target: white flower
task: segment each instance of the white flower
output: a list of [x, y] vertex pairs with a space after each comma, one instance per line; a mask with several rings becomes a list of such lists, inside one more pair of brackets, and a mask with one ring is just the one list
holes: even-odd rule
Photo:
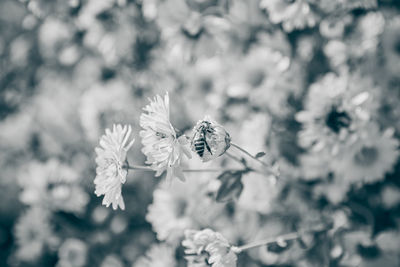
[[81, 240], [74, 238], [67, 238], [60, 247], [58, 252], [59, 260], [57, 264], [57, 267], [80, 267], [85, 265], [87, 256], [87, 252], [88, 248], [86, 244], [86, 243]]
[[117, 255], [113, 254], [110, 254], [104, 258], [100, 266], [101, 267], [123, 267], [124, 265], [122, 261]]
[[212, 199], [207, 196], [208, 176], [197, 175], [194, 177], [188, 175], [186, 183], [182, 183], [176, 179], [171, 181], [171, 183], [162, 183], [153, 191], [153, 203], [148, 208], [148, 212], [146, 216], [146, 220], [151, 223], [154, 231], [157, 235], [157, 240], [165, 241], [172, 244], [176, 244], [183, 235], [185, 229], [200, 227], [204, 225], [208, 225], [215, 220], [216, 217], [222, 213], [221, 209]]
[[114, 79], [105, 83], [94, 83], [90, 87], [82, 96], [80, 101], [80, 105], [78, 110], [82, 126], [86, 136], [91, 142], [95, 143], [98, 141], [98, 137], [108, 125], [111, 125], [112, 123], [125, 121], [129, 122], [136, 103], [130, 93], [130, 88], [125, 83], [118, 79]]
[[185, 240], [181, 243], [185, 248], [186, 259], [188, 260], [188, 266], [191, 267], [197, 266], [196, 267], [208, 266], [217, 267], [236, 267], [237, 255], [231, 250], [231, 246], [227, 240], [220, 233], [212, 231], [211, 229], [205, 229], [200, 231], [194, 230], [185, 230]]
[[25, 204], [32, 206], [36, 205], [48, 208], [55, 211], [61, 210], [67, 212], [81, 213], [84, 212], [86, 206], [89, 201], [89, 197], [79, 183], [79, 173], [70, 166], [63, 164], [57, 160], [51, 159], [44, 163], [35, 161], [29, 162], [20, 172], [18, 176], [18, 184], [22, 187], [22, 191], [20, 194], [20, 200]]
[[170, 181], [174, 176], [184, 181], [184, 176], [180, 165], [183, 152], [187, 157], [191, 158], [190, 151], [186, 146], [188, 143], [186, 136], [181, 136], [177, 138], [176, 133], [170, 122], [169, 114], [169, 97], [167, 93], [164, 98], [164, 100], [158, 95], [152, 100], [150, 100], [150, 104], [142, 109], [146, 112], [141, 114], [140, 119], [140, 125], [144, 130], [140, 131], [143, 147], [142, 152], [146, 155], [147, 159], [146, 163], [151, 164], [152, 169], [156, 171], [156, 176], [160, 176], [166, 169], [167, 173], [167, 180]]
[[24, 214], [19, 218], [15, 228], [15, 235], [18, 248], [16, 253], [16, 257], [24, 261], [33, 261], [37, 259], [41, 254], [46, 244], [51, 242], [52, 233], [51, 228], [49, 222], [49, 215], [48, 211], [37, 206], [30, 209]]
[[96, 172], [96, 177], [94, 180], [96, 187], [95, 192], [97, 196], [104, 195], [102, 204], [108, 207], [111, 203], [114, 210], [119, 207], [123, 210], [125, 206], [123, 198], [121, 194], [121, 185], [125, 183], [127, 174], [127, 170], [123, 169], [123, 164], [126, 159], [126, 154], [134, 142], [134, 138], [128, 143], [132, 129], [131, 126], [124, 125], [126, 126], [119, 125], [113, 125], [113, 130], [106, 129], [106, 134], [101, 137], [100, 142], [100, 146], [95, 149], [97, 155], [96, 160], [97, 165]]
[[272, 23], [276, 24], [281, 23], [285, 31], [290, 32], [296, 29], [302, 29], [308, 27], [314, 27], [319, 19], [317, 15], [313, 11], [310, 6], [307, 0], [284, 1], [278, 0], [262, 0], [260, 3], [260, 8], [268, 10], [269, 17]]
[[338, 156], [332, 158], [332, 167], [338, 179], [344, 182], [355, 183], [372, 183], [383, 179], [386, 172], [390, 172], [397, 160], [399, 155], [399, 141], [393, 137], [394, 131], [393, 129], [388, 129], [381, 133], [375, 123], [371, 123], [357, 135], [352, 136], [343, 147], [343, 152]]
[[156, 245], [152, 245], [150, 249], [146, 252], [146, 255], [141, 257], [137, 260], [133, 266], [136, 267], [171, 267], [176, 266], [175, 253], [174, 249], [172, 247], [165, 244], [154, 244]]
[[276, 185], [274, 178], [263, 175], [256, 173], [250, 173], [244, 175], [242, 179], [243, 184], [244, 188], [238, 200], [238, 206], [251, 211], [256, 211], [263, 214], [269, 214], [273, 209], [273, 205], [281, 190], [281, 185]]
[[296, 120], [302, 124], [303, 128], [298, 134], [300, 147], [301, 146], [309, 151], [301, 155], [301, 160], [305, 178], [310, 179], [320, 178], [326, 176], [329, 171], [334, 171], [332, 164], [332, 158], [341, 157], [347, 141], [353, 133], [358, 134], [371, 120], [376, 119], [378, 112], [381, 95], [380, 91], [369, 77], [362, 76], [358, 73], [349, 73], [346, 69], [338, 75], [331, 73], [326, 74], [322, 79], [310, 85], [307, 97], [304, 105], [305, 109], [296, 114]]

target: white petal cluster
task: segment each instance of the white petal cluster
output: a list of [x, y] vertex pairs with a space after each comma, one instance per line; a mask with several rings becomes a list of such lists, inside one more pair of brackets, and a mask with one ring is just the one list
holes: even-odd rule
[[132, 267], [167, 267], [176, 266], [175, 253], [175, 252], [172, 246], [168, 246], [167, 244], [156, 244], [151, 246], [151, 248], [147, 251], [145, 256], [140, 257], [135, 263]]
[[237, 258], [236, 254], [231, 250], [231, 246], [224, 236], [217, 232], [212, 231], [211, 229], [205, 229], [200, 231], [194, 230], [185, 230], [185, 240], [181, 243], [185, 248], [186, 259], [188, 260], [188, 267], [200, 267], [204, 266], [221, 267], [236, 267]]
[[26, 211], [18, 220], [15, 227], [15, 232], [16, 242], [18, 246], [16, 253], [16, 257], [21, 260], [29, 262], [34, 261], [41, 255], [46, 245], [50, 243], [53, 235], [51, 227], [49, 220], [49, 211], [38, 206], [34, 206]]
[[132, 130], [130, 126], [124, 126], [117, 124], [119, 125], [113, 125], [113, 130], [106, 129], [106, 134], [101, 137], [100, 142], [100, 146], [95, 149], [97, 155], [96, 160], [97, 165], [96, 172], [96, 177], [94, 180], [96, 187], [95, 192], [97, 196], [104, 195], [102, 204], [108, 207], [111, 203], [114, 210], [119, 207], [123, 210], [125, 206], [123, 198], [121, 194], [121, 186], [126, 182], [127, 170], [123, 168], [124, 160], [125, 162], [127, 152], [134, 143], [134, 139], [129, 141]]
[[152, 101], [142, 110], [146, 111], [140, 115], [140, 125], [143, 129], [140, 133], [142, 140], [143, 147], [142, 152], [146, 155], [147, 159], [146, 163], [151, 165], [152, 169], [156, 171], [156, 176], [160, 176], [165, 171], [167, 171], [167, 180], [170, 180], [175, 177], [184, 180], [184, 176], [181, 167], [181, 161], [183, 153], [189, 158], [191, 157], [189, 149], [187, 148], [188, 142], [187, 138], [184, 136], [177, 137], [174, 128], [170, 122], [169, 101], [169, 97], [167, 93], [163, 98], [157, 94]]

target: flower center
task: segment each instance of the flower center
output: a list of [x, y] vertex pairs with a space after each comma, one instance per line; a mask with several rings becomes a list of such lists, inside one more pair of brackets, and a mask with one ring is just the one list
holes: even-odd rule
[[335, 133], [339, 133], [340, 129], [342, 128], [346, 128], [350, 125], [351, 121], [351, 119], [347, 113], [338, 111], [336, 107], [332, 107], [331, 111], [328, 114], [325, 121], [327, 126]]
[[200, 81], [200, 88], [205, 92], [210, 92], [213, 88], [213, 80], [210, 78], [204, 78], [204, 79]]
[[28, 242], [35, 241], [38, 239], [39, 235], [34, 229], [30, 229], [27, 234], [27, 236]]
[[374, 147], [363, 147], [354, 157], [354, 159], [355, 163], [361, 166], [368, 166], [372, 164], [377, 160], [378, 154], [378, 150]]
[[80, 254], [79, 251], [78, 251], [75, 249], [70, 249], [72, 250], [68, 251], [68, 258], [70, 262], [74, 263], [78, 261], [79, 263], [79, 258]]
[[196, 17], [191, 17], [181, 26], [181, 30], [184, 35], [188, 38], [194, 40], [196, 40], [200, 38], [205, 29], [203, 27], [202, 20]]
[[266, 76], [264, 71], [262, 70], [254, 70], [248, 74], [248, 78], [247, 79], [250, 85], [251, 85], [255, 88], [261, 85], [264, 80], [265, 80], [265, 76]]
[[178, 217], [183, 217], [185, 215], [185, 211], [186, 211], [188, 205], [187, 201], [186, 201], [182, 199], [178, 201], [177, 200], [176, 209]]

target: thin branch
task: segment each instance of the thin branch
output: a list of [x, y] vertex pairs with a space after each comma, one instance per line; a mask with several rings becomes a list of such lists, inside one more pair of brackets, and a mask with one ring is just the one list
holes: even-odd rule
[[[181, 171], [190, 173], [191, 172], [215, 172], [234, 171], [243, 171], [243, 169], [226, 169], [220, 168], [222, 169], [184, 169]], [[150, 166], [134, 165], [124, 165], [123, 168], [131, 170], [135, 170], [150, 171], [155, 171]]]
[[[264, 170], [265, 171], [269, 172], [269, 174], [271, 174], [277, 177], [280, 176], [279, 173], [279, 171], [274, 170], [273, 167], [262, 161], [258, 158], [254, 156], [246, 150], [239, 146], [233, 143], [231, 143], [231, 147], [232, 146], [239, 150], [248, 156], [260, 163], [268, 169]], [[254, 170], [252, 170], [259, 173], [263, 173], [262, 171]]]
[[299, 238], [303, 235], [307, 233], [313, 233], [325, 231], [330, 229], [327, 227], [323, 227], [325, 228], [317, 228], [306, 230], [295, 232], [293, 232], [274, 237], [271, 237], [263, 240], [257, 241], [237, 247], [238, 246], [232, 246], [232, 251], [236, 253], [240, 253], [245, 250], [250, 249], [255, 247], [264, 246], [272, 243], [289, 241], [290, 240], [294, 240]]
[[134, 165], [128, 165], [128, 164], [123, 166], [124, 169], [137, 170], [150, 171], [154, 171], [150, 166]]
[[232, 146], [244, 153], [248, 156], [252, 158], [260, 163], [265, 166], [269, 168], [270, 168], [270, 166], [264, 162], [254, 156], [244, 149], [237, 145], [233, 143], [231, 143], [231, 147]]
[[222, 169], [184, 169], [181, 171], [186, 172], [217, 172], [234, 171], [243, 171], [243, 169], [224, 169], [220, 168]]
[[227, 151], [228, 152], [225, 152], [226, 155], [236, 161], [242, 165], [243, 165], [243, 161], [239, 158], [235, 156]]

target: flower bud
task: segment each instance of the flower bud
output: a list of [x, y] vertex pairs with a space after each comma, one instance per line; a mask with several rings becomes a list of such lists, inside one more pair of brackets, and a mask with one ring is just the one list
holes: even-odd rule
[[205, 162], [216, 158], [224, 153], [230, 147], [230, 143], [231, 139], [229, 133], [220, 125], [213, 121], [207, 116], [203, 120], [199, 121], [194, 128], [193, 134], [191, 142], [191, 148], [196, 154], [200, 156], [203, 162]]

